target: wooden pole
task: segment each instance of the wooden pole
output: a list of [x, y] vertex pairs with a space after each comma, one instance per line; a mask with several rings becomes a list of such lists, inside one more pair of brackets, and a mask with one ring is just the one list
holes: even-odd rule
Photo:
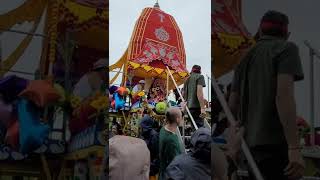
[[52, 179], [50, 171], [47, 160], [46, 159], [44, 154], [41, 154], [40, 156], [43, 167], [47, 180], [51, 180]]
[[[212, 79], [211, 81], [213, 85], [214, 90], [216, 93], [221, 105], [222, 105], [224, 111], [231, 126], [235, 126], [236, 124], [235, 118], [231, 112], [230, 108], [229, 108], [225, 99], [216, 82], [214, 75], [212, 75]], [[259, 170], [245, 141], [243, 137], [241, 139], [242, 142], [241, 147], [244, 154], [248, 162], [250, 167], [252, 170], [254, 175], [257, 180], [263, 180], [263, 178], [260, 171]]]
[[[185, 102], [185, 100], [182, 95], [182, 94], [178, 88], [177, 84], [176, 83], [172, 74], [171, 73], [169, 68], [168, 67], [167, 65], [166, 67], [168, 71], [168, 75], [169, 74], [175, 86], [176, 87], [179, 94], [183, 102]], [[194, 126], [197, 131], [198, 127], [197, 124], [196, 124], [192, 115], [190, 112], [189, 108], [187, 106], [186, 108], [187, 112], [191, 120], [193, 125], [194, 125]]]

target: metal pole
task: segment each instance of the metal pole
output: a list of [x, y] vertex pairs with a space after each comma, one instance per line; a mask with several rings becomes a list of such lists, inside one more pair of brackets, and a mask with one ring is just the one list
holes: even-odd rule
[[305, 45], [310, 49], [312, 49], [313, 53], [313, 55], [320, 59], [320, 51], [318, 49], [314, 48], [315, 47], [311, 45], [308, 41], [304, 41]]
[[[229, 108], [225, 99], [216, 82], [214, 75], [212, 75], [212, 79], [211, 81], [213, 85], [214, 91], [215, 91], [220, 102], [226, 115], [228, 120], [232, 127], [236, 125], [235, 119]], [[243, 137], [241, 139], [242, 142], [241, 147], [244, 154], [257, 180], [263, 180], [263, 178], [254, 160], [246, 143]]]
[[315, 143], [314, 134], [315, 136], [314, 121], [315, 116], [314, 111], [314, 53], [312, 49], [310, 48], [309, 52], [310, 58], [310, 117], [311, 135], [311, 145], [314, 145]]

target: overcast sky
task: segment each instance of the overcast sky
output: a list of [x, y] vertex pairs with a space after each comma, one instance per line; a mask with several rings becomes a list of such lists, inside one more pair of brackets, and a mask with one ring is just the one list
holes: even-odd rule
[[[257, 31], [260, 19], [267, 10], [277, 10], [287, 14], [290, 22], [289, 27], [291, 34], [290, 40], [296, 43], [300, 49], [300, 53], [305, 75], [305, 80], [298, 83], [296, 83], [296, 94], [298, 113], [308, 120], [310, 117], [310, 96], [309, 89], [310, 91], [309, 60], [309, 52], [303, 42], [305, 40], [309, 40], [313, 44], [315, 48], [320, 49], [320, 26], [318, 22], [320, 15], [319, 6], [320, 8], [320, 0], [311, 0], [302, 2], [301, 0], [267, 0], [269, 1], [261, 0], [242, 0], [242, 14], [244, 22], [249, 31], [253, 34]], [[315, 64], [315, 90], [316, 94], [315, 98], [317, 111], [315, 109], [317, 125], [320, 126], [320, 113], [318, 109], [320, 104], [319, 79], [320, 72], [319, 71], [320, 63], [319, 59], [316, 59]], [[229, 81], [230, 79], [230, 75], [223, 79]]]
[[[31, 42], [22, 55], [19, 60], [10, 70], [20, 71], [28, 73], [35, 73], [40, 61], [41, 54], [42, 48], [42, 37], [33, 37]], [[6, 59], [17, 47], [26, 36], [26, 35], [10, 32], [3, 32], [0, 36], [0, 45], [2, 49], [2, 59]], [[27, 0], [1, 0], [0, 5], [0, 14], [4, 14], [18, 7], [23, 4]], [[28, 32], [33, 28], [33, 22], [25, 22], [21, 24], [14, 25], [11, 29], [23, 31]], [[36, 33], [43, 34], [44, 32], [44, 23], [45, 17], [44, 13], [40, 22], [37, 28]], [[33, 79], [34, 77], [33, 75], [17, 74], [18, 75], [29, 79]], [[16, 74], [14, 73], [7, 73], [10, 74]]]
[[[186, 53], [187, 67], [189, 72], [193, 64], [198, 64], [202, 67], [203, 75], [206, 76], [206, 74], [210, 75], [211, 69], [210, 61], [211, 57], [211, 15], [210, 17], [211, 11], [210, 0], [203, 0], [199, 1], [191, 0], [159, 0], [160, 8], [165, 12], [172, 15], [175, 19], [182, 32]], [[110, 34], [109, 33], [110, 64], [116, 62], [122, 55], [128, 46], [135, 23], [144, 7], [153, 7], [155, 0], [141, 0], [137, 1], [119, 0], [110, 0], [109, 12]], [[205, 89], [205, 96], [207, 99], [207, 89]], [[119, 78], [118, 83], [121, 82]]]

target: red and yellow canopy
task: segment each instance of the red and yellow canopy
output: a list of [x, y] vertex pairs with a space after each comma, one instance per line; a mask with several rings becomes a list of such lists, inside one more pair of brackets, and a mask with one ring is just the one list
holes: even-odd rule
[[213, 7], [212, 18], [212, 43], [213, 65], [213, 72], [215, 77], [219, 77], [233, 70], [234, 66], [238, 64], [244, 52], [246, 52], [254, 43], [254, 41], [246, 29], [242, 22], [241, 13], [241, 0], [214, 0], [212, 5]]
[[[166, 66], [168, 66], [172, 73], [175, 79], [180, 84], [188, 75], [186, 67], [186, 58], [182, 34], [176, 22], [172, 16], [166, 13], [159, 8], [155, 7], [156, 8], [144, 8], [135, 25], [129, 45], [127, 50], [119, 61], [110, 67], [109, 70], [111, 71], [117, 68], [124, 68], [124, 81], [128, 74], [137, 77], [142, 77], [147, 78], [154, 77], [167, 79]], [[116, 77], [109, 82], [112, 84]]]

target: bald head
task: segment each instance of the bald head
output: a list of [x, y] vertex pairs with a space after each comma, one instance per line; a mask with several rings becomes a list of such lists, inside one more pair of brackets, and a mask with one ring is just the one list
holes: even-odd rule
[[167, 109], [166, 114], [166, 121], [170, 124], [179, 124], [179, 123], [182, 118], [182, 113], [180, 109], [176, 107], [171, 107]]

